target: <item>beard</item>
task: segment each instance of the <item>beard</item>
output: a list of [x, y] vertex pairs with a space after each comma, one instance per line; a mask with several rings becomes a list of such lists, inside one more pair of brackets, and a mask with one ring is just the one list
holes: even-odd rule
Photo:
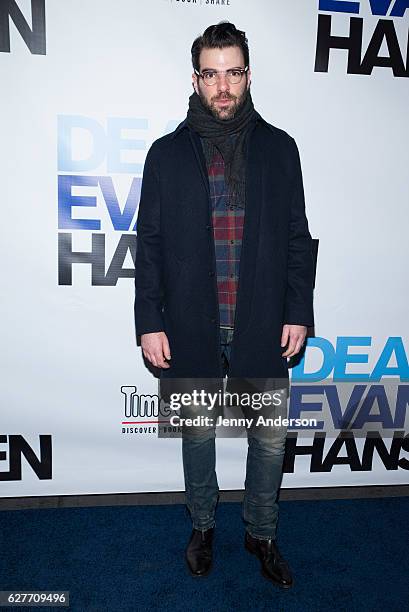
[[[235, 96], [227, 92], [218, 95], [213, 97], [208, 101], [199, 89], [199, 96], [205, 108], [208, 109], [215, 118], [221, 120], [228, 120], [234, 118], [245, 102], [247, 93], [247, 87], [240, 96]], [[232, 101], [228, 106], [224, 107], [217, 106], [217, 101], [225, 99]]]

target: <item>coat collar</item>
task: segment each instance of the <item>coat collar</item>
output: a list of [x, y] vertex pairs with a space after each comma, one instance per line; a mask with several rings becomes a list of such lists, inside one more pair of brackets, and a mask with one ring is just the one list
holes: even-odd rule
[[188, 128], [187, 119], [186, 117], [176, 128], [172, 133], [171, 136], [172, 139], [176, 137], [184, 128]]

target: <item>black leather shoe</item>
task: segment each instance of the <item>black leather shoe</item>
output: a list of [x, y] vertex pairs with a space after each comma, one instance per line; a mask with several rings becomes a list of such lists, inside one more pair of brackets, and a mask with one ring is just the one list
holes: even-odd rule
[[246, 531], [245, 540], [245, 548], [251, 553], [256, 555], [261, 560], [261, 572], [264, 577], [270, 580], [279, 586], [286, 589], [290, 588], [293, 584], [293, 580], [289, 566], [282, 556], [274, 539], [260, 539], [254, 538]]
[[194, 576], [206, 576], [212, 568], [212, 550], [214, 527], [204, 531], [193, 529], [188, 545], [186, 549], [185, 556], [190, 573]]

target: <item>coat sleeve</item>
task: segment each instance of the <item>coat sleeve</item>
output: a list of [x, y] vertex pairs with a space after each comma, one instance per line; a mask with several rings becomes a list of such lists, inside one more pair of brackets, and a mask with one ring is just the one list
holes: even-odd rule
[[300, 159], [298, 148], [293, 138], [291, 138], [291, 162], [293, 169], [293, 188], [290, 212], [289, 239], [288, 248], [288, 264], [287, 287], [284, 315], [284, 323], [309, 326], [314, 326], [313, 303], [313, 279], [314, 271], [312, 247], [312, 239], [309, 231], [305, 208], [303, 183]]
[[160, 206], [159, 169], [154, 143], [149, 150], [146, 157], [143, 174], [139, 207], [136, 225], [137, 239], [135, 262], [135, 291], [134, 310], [136, 335], [147, 333], [164, 331], [162, 308], [164, 293], [162, 267], [162, 255], [160, 225]]

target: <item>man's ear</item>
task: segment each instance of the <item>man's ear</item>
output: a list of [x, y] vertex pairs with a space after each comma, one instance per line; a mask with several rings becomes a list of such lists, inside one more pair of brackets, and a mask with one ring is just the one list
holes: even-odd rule
[[247, 72], [247, 88], [248, 90], [251, 84], [251, 72], [250, 67]]
[[197, 94], [199, 93], [198, 91], [197, 80], [197, 76], [193, 71], [192, 76], [192, 84], [194, 89]]

